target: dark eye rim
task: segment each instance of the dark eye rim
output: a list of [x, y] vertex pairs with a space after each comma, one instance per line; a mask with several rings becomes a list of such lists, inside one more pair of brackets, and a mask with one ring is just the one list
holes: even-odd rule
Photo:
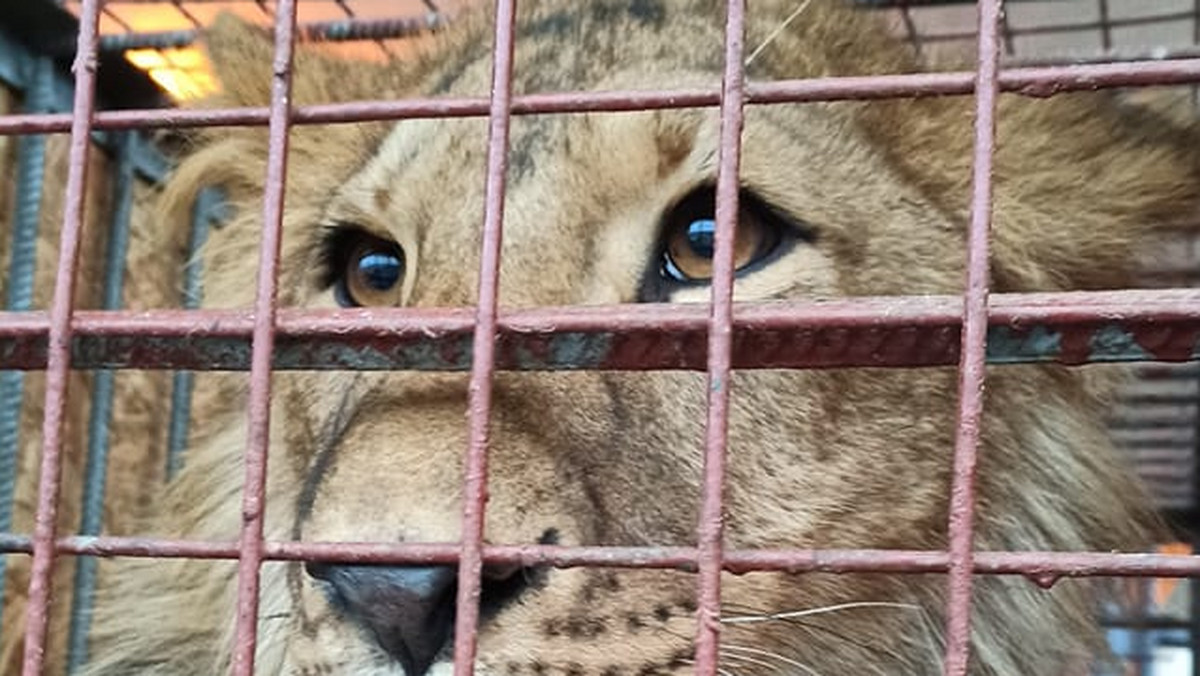
[[[332, 289], [340, 306], [345, 307], [362, 307], [351, 296], [346, 286], [345, 272], [350, 262], [350, 257], [364, 245], [378, 244], [379, 250], [393, 250], [403, 267], [407, 268], [407, 255], [403, 247], [394, 240], [380, 236], [359, 225], [352, 223], [337, 223], [325, 227], [319, 246], [319, 269], [318, 288], [324, 290]], [[407, 269], [401, 272], [399, 283], [403, 284]]]
[[[762, 223], [771, 227], [773, 236], [749, 261], [735, 270], [735, 277], [763, 268], [789, 251], [797, 242], [812, 243], [817, 239], [812, 227], [799, 221], [772, 205], [749, 188], [744, 187], [739, 190], [739, 210], [749, 212]], [[689, 278], [676, 268], [669, 255], [669, 237], [675, 225], [688, 219], [715, 218], [715, 184], [704, 184], [692, 190], [666, 210], [660, 220], [660, 229], [654, 273], [663, 284], [673, 287], [708, 287], [712, 279]], [[679, 272], [677, 277], [672, 270]]]

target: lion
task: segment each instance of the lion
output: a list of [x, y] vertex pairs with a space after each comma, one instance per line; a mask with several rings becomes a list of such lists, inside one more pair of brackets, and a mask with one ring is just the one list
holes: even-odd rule
[[[972, 99], [946, 98], [750, 106], [746, 109], [734, 296], [740, 302], [961, 292], [971, 159]], [[732, 379], [724, 544], [732, 548], [945, 548], [957, 388], [954, 368], [737, 371]], [[719, 113], [706, 109], [521, 116], [513, 118], [500, 287], [502, 308], [708, 300]], [[707, 383], [702, 372], [498, 372], [495, 382], [485, 540], [494, 544], [664, 546], [696, 543]], [[467, 118], [294, 128], [291, 135], [279, 303], [300, 308], [455, 307], [475, 304], [488, 122]], [[1194, 212], [1197, 182], [1196, 129], [1160, 121], [1104, 92], [1033, 99], [1007, 94], [1000, 102], [991, 279], [994, 292], [1119, 288], [1130, 283], [1135, 249]], [[265, 532], [270, 540], [456, 543], [460, 529], [467, 376], [457, 372], [297, 372], [274, 374]], [[981, 550], [1136, 551], [1150, 542], [1157, 526], [1145, 495], [1106, 439], [1103, 418], [1119, 369], [1025, 365], [989, 368], [980, 454], [976, 547]], [[694, 648], [696, 578], [679, 570], [485, 568], [475, 670], [486, 675], [630, 676], [689, 672]], [[944, 575], [770, 573], [723, 577], [720, 671], [729, 674], [937, 674], [943, 660], [946, 586]], [[260, 674], [434, 674], [449, 670], [455, 568], [270, 561], [263, 566], [256, 664]], [[722, 68], [724, 3], [713, 0], [529, 0], [517, 9], [515, 93], [717, 86]], [[88, 676], [143, 673], [177, 676], [222, 673], [232, 662], [236, 566], [233, 562], [119, 559], [105, 564], [93, 622]], [[981, 577], [974, 584], [970, 672], [981, 676], [1056, 675], [1076, 671], [1104, 653], [1088, 585], [1067, 581], [1045, 590], [1021, 578]], [[236, 210], [203, 253], [207, 308], [249, 307], [252, 301], [267, 146], [262, 129], [198, 131], [157, 205], [165, 239], [185, 226], [192, 199], [206, 185], [224, 188]], [[924, 65], [876, 19], [833, 0], [755, 0], [747, 20], [748, 78], [766, 80], [919, 71]], [[152, 499], [138, 534], [223, 541], [239, 536], [245, 435], [245, 375], [220, 375], [204, 380], [184, 472]], [[305, 46], [297, 56], [293, 101], [298, 104], [389, 97], [486, 95], [490, 82], [490, 22], [484, 9], [462, 15], [420, 58], [382, 64], [337, 60]], [[253, 28], [223, 20], [206, 42], [223, 89], [209, 106], [262, 106], [270, 99], [271, 42]]]

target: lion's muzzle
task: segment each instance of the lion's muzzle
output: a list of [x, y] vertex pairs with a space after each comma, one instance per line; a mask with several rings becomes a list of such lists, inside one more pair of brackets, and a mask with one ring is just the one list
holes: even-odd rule
[[[454, 623], [458, 568], [451, 566], [399, 566], [326, 564], [308, 561], [304, 567], [309, 576], [322, 583], [332, 606], [345, 617], [365, 629], [385, 652], [399, 663], [409, 676], [417, 676], [427, 673], [431, 665], [448, 649]], [[502, 568], [484, 567], [480, 615], [485, 619], [495, 614], [503, 604], [514, 598], [527, 588], [531, 577], [524, 568], [507, 566]]]

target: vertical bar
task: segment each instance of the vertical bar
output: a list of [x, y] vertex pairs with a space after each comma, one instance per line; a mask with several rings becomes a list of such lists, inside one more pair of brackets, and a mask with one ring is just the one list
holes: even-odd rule
[[259, 271], [252, 345], [247, 439], [242, 511], [243, 525], [240, 538], [235, 646], [232, 671], [237, 676], [252, 676], [257, 638], [257, 619], [259, 599], [259, 571], [262, 559], [267, 457], [270, 414], [271, 364], [275, 330], [278, 265], [280, 255], [291, 106], [291, 82], [296, 23], [296, 0], [280, 0], [276, 6], [275, 39], [268, 135], [269, 143], [267, 173], [264, 191], [262, 238], [260, 248]]
[[999, 24], [1003, 41], [1004, 54], [1012, 57], [1015, 53], [1015, 47], [1014, 38], [1006, 14], [1002, 8], [999, 20]]
[[739, 180], [742, 132], [744, 121], [744, 42], [745, 0], [728, 0], [725, 24], [725, 56], [720, 113], [719, 151], [716, 196], [716, 234], [712, 291], [708, 334], [706, 443], [698, 534], [697, 626], [696, 630], [695, 673], [699, 676], [713, 676], [717, 673], [719, 658], [723, 540], [723, 484], [725, 472], [731, 380], [732, 300], [734, 269], [734, 247], [739, 207]]
[[80, 12], [77, 46], [72, 68], [75, 78], [68, 170], [57, 274], [50, 313], [43, 427], [43, 444], [33, 542], [33, 558], [30, 576], [23, 667], [23, 676], [37, 676], [43, 670], [52, 587], [60, 480], [62, 439], [70, 360], [72, 303], [75, 287], [84, 214], [91, 128], [94, 114], [97, 35], [100, 0], [83, 0]]
[[[1191, 651], [1191, 676], [1200, 676], [1200, 633], [1200, 579], [1187, 577], [1189, 604], [1187, 623], [1189, 638], [1189, 647]], [[1192, 556], [1200, 555], [1200, 533], [1194, 526], [1188, 529], [1188, 536]], [[1193, 464], [1193, 474], [1195, 479], [1196, 470]]]
[[1146, 676], [1151, 665], [1151, 648], [1147, 631], [1147, 621], [1149, 612], [1151, 579], [1143, 578], [1138, 578], [1133, 581], [1135, 602], [1135, 611], [1130, 628], [1131, 638], [1133, 669], [1133, 676]]
[[193, 28], [198, 29], [203, 29], [204, 26], [201, 20], [194, 14], [185, 7], [182, 0], [171, 0], [170, 3], [175, 10], [192, 24]]
[[[207, 239], [210, 229], [217, 220], [217, 209], [224, 204], [224, 197], [218, 189], [210, 187], [201, 190], [198, 194], [191, 213], [192, 220], [183, 279], [183, 307], [190, 310], [199, 308], [203, 297], [201, 261], [198, 252]], [[191, 371], [178, 371], [173, 376], [171, 404], [167, 445], [165, 474], [168, 481], [172, 479], [182, 467], [184, 453], [188, 438], [194, 375]]]
[[[1193, 577], [1187, 577], [1189, 606], [1187, 617], [1188, 645], [1191, 652], [1192, 665], [1190, 671], [1193, 676], [1200, 676], [1200, 579]], [[1200, 443], [1193, 443], [1191, 450], [1192, 455], [1191, 472], [1191, 505], [1188, 512], [1195, 514], [1200, 507]], [[1193, 517], [1186, 526], [1187, 540], [1191, 547], [1190, 552], [1191, 556], [1200, 556], [1200, 531]], [[1191, 402], [1196, 406], [1197, 416], [1193, 423], [1193, 429], [1196, 439], [1200, 441], [1200, 396]], [[1194, 247], [1199, 243], [1195, 236], [1187, 236], [1187, 246]], [[1200, 33], [1200, 11], [1195, 19], [1195, 29]], [[1192, 92], [1194, 100], [1197, 90], [1193, 85]], [[1196, 0], [1196, 6], [1200, 10], [1200, 0]]]
[[1199, 44], [1200, 44], [1200, 0], [1193, 0], [1193, 42]]
[[[1200, 0], [1194, 0], [1193, 5], [1193, 32], [1193, 45], [1200, 45]], [[1194, 83], [1191, 85], [1193, 104], [1193, 108], [1200, 108], [1200, 85]], [[1200, 665], [1196, 665], [1196, 670], [1200, 673]]]
[[[106, 369], [95, 372], [88, 432], [88, 446], [79, 535], [98, 536], [102, 526], [109, 450], [109, 438], [114, 392], [114, 371]], [[132, 156], [134, 137], [133, 132], [121, 132], [115, 136], [115, 157], [112, 219], [108, 235], [102, 305], [105, 310], [121, 309], [125, 265], [130, 233], [134, 182], [134, 168]], [[68, 642], [68, 673], [73, 673], [83, 665], [87, 655], [87, 636], [89, 631], [97, 563], [94, 557], [77, 558]]]
[[511, 113], [512, 78], [516, 0], [497, 0], [496, 5], [484, 218], [478, 290], [478, 302], [473, 338], [473, 358], [468, 393], [469, 439], [464, 476], [462, 529], [454, 637], [454, 676], [472, 676], [476, 653], [485, 505], [487, 498], [487, 467], [493, 375], [495, 366], [495, 343], [501, 247]]
[[1112, 30], [1108, 0], [1098, 0], [1099, 6], [1098, 6], [1101, 30], [1101, 36], [1102, 48], [1105, 54], [1111, 53], [1112, 47]]
[[992, 215], [992, 163], [995, 140], [995, 117], [998, 94], [999, 32], [1002, 0], [978, 0], [978, 58], [976, 84], [976, 109], [972, 190], [972, 213], [968, 236], [967, 267], [961, 354], [959, 366], [959, 405], [949, 520], [949, 588], [944, 672], [946, 676], [966, 676], [969, 661], [970, 607], [972, 584], [975, 477], [984, 386], [987, 320], [989, 261], [989, 233]]
[[182, 468], [188, 436], [194, 384], [194, 374], [190, 371], [176, 371], [172, 378], [171, 408], [169, 418], [167, 448], [164, 474], [167, 481], [172, 481]]
[[922, 36], [916, 27], [909, 0], [899, 0], [898, 4], [901, 18], [906, 33], [906, 37], [913, 47], [916, 54], [919, 58], [923, 54], [924, 46]]
[[[37, 235], [40, 223], [45, 163], [45, 137], [40, 134], [20, 137], [16, 171], [16, 188], [10, 264], [5, 306], [9, 311], [29, 311], [33, 306]], [[11, 532], [24, 386], [24, 374], [19, 371], [0, 371], [0, 532]], [[26, 113], [49, 112], [52, 96], [53, 64], [49, 58], [37, 57], [31, 61], [23, 108]], [[0, 556], [0, 612], [2, 612], [5, 590], [7, 556]]]

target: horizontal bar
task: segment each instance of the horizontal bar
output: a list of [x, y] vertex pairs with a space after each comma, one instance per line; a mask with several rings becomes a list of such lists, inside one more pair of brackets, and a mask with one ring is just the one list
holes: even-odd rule
[[[734, 366], [738, 369], [931, 366], [956, 364], [962, 300], [956, 296], [901, 296], [738, 304], [734, 312]], [[1053, 362], [1068, 364], [1132, 361], [1188, 361], [1200, 359], [1200, 289], [994, 295], [989, 318], [988, 361], [995, 364]], [[708, 305], [696, 303], [547, 308], [501, 312], [497, 364], [505, 370], [702, 370], [705, 366]], [[470, 367], [473, 312], [469, 309], [396, 309], [382, 310], [281, 310], [273, 368], [283, 370], [465, 370]], [[150, 312], [77, 311], [73, 321], [73, 368], [131, 368], [207, 370], [247, 370], [254, 317], [249, 311], [197, 311], [165, 310]], [[48, 319], [44, 313], [0, 313], [0, 369], [38, 370], [45, 366]]]
[[[1003, 552], [981, 551], [975, 553], [974, 573], [1028, 576], [1042, 586], [1050, 586], [1060, 578], [1108, 576], [1200, 577], [1200, 556], [1133, 553], [1087, 552]], [[823, 573], [869, 573], [939, 574], [947, 572], [948, 557], [945, 551], [858, 549], [744, 549], [725, 551], [724, 570], [738, 574], [754, 572]], [[550, 545], [484, 545], [483, 557], [486, 564], [523, 566], [654, 568], [695, 572], [697, 551], [694, 547], [573, 547]], [[447, 565], [456, 563], [462, 548], [456, 543], [268, 542], [264, 544], [264, 559], [278, 561], [314, 561], [368, 564]], [[71, 536], [58, 539], [55, 546], [60, 554], [112, 557], [209, 559], [216, 560], [236, 559], [239, 554], [237, 542], [213, 542], [104, 536], [98, 537]], [[29, 537], [0, 533], [0, 554], [28, 554], [32, 547]]]
[[[352, 19], [312, 22], [300, 25], [296, 28], [303, 39], [313, 41], [353, 41], [407, 38], [438, 30], [444, 27], [447, 22], [444, 16], [434, 13], [418, 16], [377, 19]], [[123, 51], [135, 49], [167, 49], [188, 47], [197, 42], [201, 35], [200, 30], [175, 30], [169, 31], [120, 33], [101, 36], [100, 51]], [[269, 33], [264, 31], [264, 38]]]
[[[818, 101], [857, 100], [972, 94], [974, 90], [974, 71], [817, 78], [746, 84], [747, 104], [776, 104]], [[1069, 91], [1136, 86], [1193, 84], [1200, 81], [1200, 58], [1161, 62], [1155, 61], [1003, 69], [999, 77], [1001, 91], [1042, 98]], [[533, 94], [513, 97], [513, 115], [715, 107], [719, 102], [719, 87], [681, 90], [572, 92]], [[363, 101], [295, 107], [292, 116], [292, 124], [330, 124], [420, 118], [475, 117], [487, 116], [489, 101], [486, 97]], [[211, 109], [155, 109], [104, 111], [96, 113], [93, 129], [128, 129], [239, 126], [264, 126], [268, 118], [267, 107]], [[70, 128], [70, 114], [30, 115], [0, 115], [0, 135], [63, 132]]]

